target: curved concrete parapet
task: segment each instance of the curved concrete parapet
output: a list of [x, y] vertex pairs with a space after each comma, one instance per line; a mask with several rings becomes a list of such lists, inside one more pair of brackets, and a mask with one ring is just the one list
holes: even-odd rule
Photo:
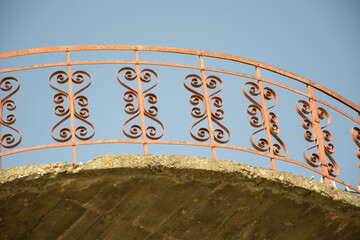
[[110, 155], [99, 157], [86, 163], [75, 164], [63, 163], [24, 166], [0, 171], [0, 239], [156, 239], [320, 239], [357, 239], [360, 235], [360, 197], [307, 178], [289, 173], [251, 166], [236, 162], [195, 157], [163, 155]]

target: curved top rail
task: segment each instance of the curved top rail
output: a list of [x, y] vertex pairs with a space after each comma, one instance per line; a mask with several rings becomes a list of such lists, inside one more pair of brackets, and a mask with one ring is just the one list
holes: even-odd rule
[[239, 62], [246, 64], [251, 65], [271, 71], [282, 75], [311, 86], [324, 93], [332, 97], [356, 111], [360, 114], [360, 107], [354, 103], [338, 94], [325, 87], [310, 80], [295, 74], [287, 71], [264, 63], [249, 59], [233, 55], [226, 54], [207, 51], [170, 47], [153, 46], [135, 45], [77, 45], [73, 46], [64, 46], [50, 47], [38, 48], [22, 50], [0, 53], [0, 59], [19, 56], [43, 53], [57, 52], [70, 51], [79, 51], [102, 50], [131, 50], [150, 51], [165, 52], [195, 55], [210, 57], [229, 60]]
[[[56, 116], [61, 117], [51, 128], [51, 135], [55, 143], [32, 146], [21, 144], [22, 132], [12, 125], [16, 118], [12, 112], [16, 107], [15, 101], [9, 98], [18, 91], [21, 82], [14, 76], [5, 76], [1, 81], [1, 91], [6, 93], [0, 101], [0, 125], [5, 127], [0, 140], [0, 165], [1, 157], [24, 152], [43, 149], [63, 147], [72, 149], [73, 162], [76, 163], [76, 146], [115, 143], [138, 144], [143, 145], [144, 154], [148, 154], [148, 145], [157, 144], [199, 146], [210, 149], [213, 158], [217, 158], [217, 148], [241, 151], [256, 154], [270, 159], [272, 169], [276, 169], [275, 160], [286, 161], [306, 168], [322, 176], [325, 184], [330, 184], [330, 180], [337, 182], [360, 193], [360, 189], [338, 178], [340, 167], [331, 155], [335, 150], [335, 146], [330, 142], [332, 135], [326, 128], [331, 122], [330, 114], [321, 106], [317, 106], [317, 103], [323, 104], [359, 124], [360, 120], [339, 109], [331, 104], [315, 97], [314, 89], [323, 92], [351, 109], [360, 116], [360, 106], [322, 86], [305, 78], [267, 64], [233, 55], [180, 48], [133, 45], [83, 45], [81, 46], [63, 46], [39, 48], [0, 53], [0, 59], [6, 60], [13, 57], [47, 53], [58, 53], [63, 56], [49, 60], [47, 54], [42, 64], [22, 66], [27, 63], [18, 62], [15, 67], [0, 69], [0, 73], [21, 71], [31, 69], [50, 68], [43, 72], [49, 73], [48, 84], [56, 92], [53, 96], [53, 101], [56, 105], [54, 112]], [[85, 64], [85, 68], [94, 64], [111, 64], [111, 69], [120, 67], [116, 75], [117, 82], [123, 87], [124, 112], [131, 116], [122, 123], [122, 132], [113, 139], [91, 139], [95, 133], [95, 125], [88, 119], [90, 111], [87, 107], [89, 99], [80, 93], [91, 85], [92, 79], [90, 73], [77, 66]], [[183, 86], [192, 94], [189, 99], [192, 106], [191, 116], [197, 119], [190, 128], [190, 137], [196, 141], [186, 141], [186, 137], [175, 140], [160, 140], [164, 134], [166, 125], [171, 126], [176, 125], [176, 129], [182, 131], [179, 126], [168, 119], [172, 123], [165, 124], [157, 118], [158, 108], [155, 104], [158, 98], [156, 94], [149, 91], [159, 83], [159, 74], [147, 65], [186, 68], [187, 74], [183, 81]], [[243, 94], [250, 102], [246, 110], [251, 117], [249, 122], [252, 127], [259, 128], [252, 133], [249, 140], [252, 148], [232, 144], [238, 140], [229, 143], [231, 136], [230, 127], [228, 128], [220, 122], [225, 117], [225, 112], [222, 108], [223, 100], [218, 94], [223, 88], [224, 82], [216, 73], [242, 77], [247, 80], [241, 89]], [[288, 149], [284, 141], [277, 135], [280, 131], [275, 113], [267, 111], [279, 103], [277, 93], [267, 85], [277, 86], [301, 95], [304, 99], [297, 100], [294, 107], [298, 115], [302, 118], [301, 127], [306, 130], [303, 135], [306, 141], [315, 144], [302, 152], [305, 163], [286, 157]], [[172, 61], [158, 62], [139, 58], [139, 52], [146, 52], [183, 54], [198, 58], [198, 62], [193, 65], [178, 63]], [[247, 74], [239, 72], [236, 67], [233, 71], [218, 68], [208, 67], [204, 62], [204, 57], [231, 61], [252, 66], [255, 72]], [[78, 61], [71, 60], [70, 55], [76, 51], [109, 50], [116, 54], [113, 59], [97, 61], [93, 59]], [[260, 71], [264, 69], [289, 78], [287, 85], [261, 77]], [[359, 128], [351, 124], [350, 134], [353, 141], [359, 146]], [[305, 85], [300, 90], [287, 86], [294, 80]], [[126, 51], [134, 55], [129, 57], [118, 59], [117, 54], [121, 51]], [[26, 87], [23, 92], [25, 97], [32, 89]], [[236, 92], [229, 92], [230, 97], [239, 97]], [[102, 97], [92, 90], [90, 96]], [[46, 122], [48, 109], [44, 109], [44, 120]], [[29, 106], [26, 99], [22, 96], [21, 101]], [[2, 152], [2, 147], [14, 149]], [[359, 150], [356, 150], [356, 157], [360, 159]], [[107, 87], [112, 88], [112, 84], [103, 84]], [[3, 117], [1, 109], [6, 109]], [[129, 85], [128, 82], [137, 79]], [[107, 68], [100, 68], [101, 72]], [[108, 89], [107, 94], [113, 90]], [[166, 89], [158, 92], [164, 93]], [[66, 61], [62, 58], [66, 55]], [[118, 92], [115, 88], [113, 93]], [[28, 125], [27, 121], [22, 123]]]

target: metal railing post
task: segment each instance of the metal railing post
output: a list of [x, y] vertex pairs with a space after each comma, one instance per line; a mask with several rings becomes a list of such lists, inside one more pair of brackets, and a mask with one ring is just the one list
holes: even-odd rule
[[328, 178], [329, 174], [327, 164], [325, 152], [325, 147], [322, 135], [322, 131], [321, 129], [319, 116], [315, 98], [314, 89], [311, 85], [307, 85], [307, 89], [309, 97], [309, 106], [311, 114], [312, 122], [312, 129], [316, 143], [317, 149], [318, 151], [319, 161], [323, 175], [324, 183], [330, 185], [330, 179]]
[[[360, 127], [352, 127], [354, 128], [350, 129], [350, 134], [354, 142], [357, 146], [358, 148], [355, 152], [356, 157], [360, 160]], [[358, 178], [358, 188], [360, 191], [360, 178]], [[358, 112], [358, 117], [360, 121], [360, 112]], [[360, 168], [360, 162], [358, 162], [358, 168]]]
[[214, 139], [214, 135], [212, 123], [212, 115], [211, 104], [207, 90], [207, 85], [204, 67], [203, 55], [199, 55], [199, 58], [201, 70], [201, 79], [203, 88], [204, 96], [204, 106], [207, 117], [208, 124], [209, 128], [209, 132], [211, 145], [212, 156], [215, 160], [217, 158], [216, 151], [216, 149], [214, 145], [215, 143]]
[[256, 76], [258, 77], [257, 81], [259, 88], [259, 92], [261, 103], [261, 114], [265, 129], [268, 143], [269, 149], [270, 158], [271, 164], [272, 169], [276, 170], [276, 167], [274, 155], [274, 151], [271, 137], [270, 128], [269, 117], [266, 106], [264, 94], [264, 90], [262, 85], [262, 81], [259, 79], [261, 78], [260, 69], [257, 65], [256, 68]]
[[[2, 110], [3, 106], [2, 103], [2, 99], [0, 96], [0, 121], [2, 121], [2, 112], [3, 108]], [[2, 146], [0, 142], [0, 171], [2, 169], [1, 165], [1, 161], [2, 155], [1, 156], [2, 150]], [[0, 124], [0, 140], [1, 142], [1, 136], [2, 138], [1, 132], [2, 124]]]
[[67, 67], [68, 73], [68, 82], [69, 94], [69, 98], [68, 102], [70, 111], [71, 125], [71, 133], [72, 151], [73, 163], [75, 163], [77, 162], [76, 157], [76, 146], [75, 141], [76, 143], [75, 128], [75, 118], [74, 116], [75, 112], [75, 108], [73, 92], [72, 79], [72, 72], [71, 65], [70, 54], [69, 50], [66, 50]]
[[134, 50], [135, 58], [136, 75], [137, 79], [137, 86], [138, 98], [137, 96], [139, 109], [140, 112], [141, 124], [142, 138], [144, 142], [143, 144], [144, 154], [148, 154], [148, 149], [146, 141], [146, 132], [145, 121], [144, 112], [145, 108], [144, 103], [144, 98], [141, 85], [141, 74], [139, 65], [139, 61], [138, 50]]

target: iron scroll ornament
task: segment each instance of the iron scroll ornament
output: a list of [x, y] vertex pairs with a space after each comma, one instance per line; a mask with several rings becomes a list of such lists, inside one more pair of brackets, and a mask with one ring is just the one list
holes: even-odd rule
[[[87, 108], [89, 100], [86, 96], [79, 94], [91, 85], [91, 78], [90, 74], [85, 71], [80, 70], [73, 72], [71, 82], [77, 85], [85, 84], [85, 79], [88, 79], [88, 83], [86, 84], [74, 93], [73, 96], [69, 96], [69, 93], [52, 84], [52, 80], [55, 79], [57, 84], [61, 86], [69, 82], [69, 77], [66, 71], [57, 71], [51, 74], [49, 78], [49, 86], [58, 92], [53, 95], [53, 100], [56, 105], [54, 109], [55, 116], [56, 115], [63, 118], [53, 126], [51, 132], [53, 139], [59, 142], [66, 142], [70, 140], [72, 136], [71, 133], [71, 129], [68, 127], [61, 127], [59, 131], [59, 136], [54, 136], [55, 129], [61, 126], [61, 124], [71, 117], [71, 110], [69, 106], [71, 97], [74, 104], [74, 117], [79, 120], [83, 123], [75, 128], [75, 137], [81, 140], [89, 140], [94, 136], [95, 132], [95, 128], [92, 123], [87, 120], [90, 114], [89, 108]], [[91, 129], [91, 133], [88, 132], [88, 127], [92, 128]]]
[[[322, 136], [317, 136], [321, 138], [327, 142], [328, 142], [324, 147], [324, 151], [327, 158], [329, 159], [331, 163], [326, 163], [329, 175], [335, 177], [339, 175], [340, 171], [339, 167], [337, 163], [331, 155], [336, 151], [335, 146], [331, 143], [332, 137], [331, 133], [327, 130], [324, 129], [331, 123], [331, 119], [329, 114], [323, 107], [317, 107], [317, 113], [320, 121], [326, 119], [326, 124], [320, 127], [322, 132]], [[295, 108], [297, 113], [303, 118], [301, 125], [305, 130], [303, 135], [305, 140], [311, 143], [316, 141], [316, 140], [311, 130], [313, 126], [312, 122], [306, 115], [311, 114], [310, 107], [308, 102], [304, 100], [298, 100], [295, 104]], [[305, 160], [310, 166], [315, 167], [319, 167], [321, 164], [319, 155], [315, 152], [308, 154], [308, 150], [309, 151], [317, 147], [317, 143], [315, 145], [308, 148], [304, 151], [303, 156]], [[299, 109], [299, 104], [302, 106]]]
[[[259, 96], [263, 92], [264, 99], [267, 101], [274, 100], [274, 104], [266, 108], [266, 113], [267, 112], [270, 125], [270, 135], [278, 142], [272, 144], [273, 150], [273, 154], [285, 157], [287, 154], [287, 148], [284, 142], [280, 138], [277, 134], [281, 131], [278, 125], [277, 126], [278, 118], [274, 112], [268, 112], [267, 110], [269, 110], [276, 106], [278, 102], [278, 97], [275, 91], [268, 87], [264, 87], [261, 91], [259, 85], [253, 82], [247, 82], [242, 86], [242, 91], [244, 95], [252, 104], [248, 105], [247, 109], [247, 113], [251, 116], [249, 121], [250, 125], [256, 128], [261, 128], [251, 134], [250, 138], [250, 142], [253, 147], [258, 151], [265, 152], [270, 150], [269, 142], [267, 139], [260, 137], [255, 145], [253, 137], [266, 129], [264, 116], [262, 116], [262, 110], [263, 106], [257, 101], [253, 97]], [[249, 87], [247, 91], [245, 87]], [[260, 116], [257, 115], [260, 111]], [[283, 151], [283, 154], [279, 154]]]
[[[230, 140], [231, 136], [229, 129], [219, 122], [225, 117], [225, 112], [221, 108], [223, 104], [223, 100], [219, 97], [215, 95], [221, 91], [223, 87], [223, 82], [219, 77], [212, 75], [205, 78], [206, 86], [204, 86], [200, 76], [196, 74], [188, 74], [184, 79], [184, 87], [192, 93], [189, 100], [190, 104], [194, 106], [191, 111], [191, 115], [195, 118], [200, 119], [192, 125], [190, 129], [190, 133], [193, 138], [198, 141], [207, 141], [210, 137], [210, 133], [209, 128], [205, 127], [199, 127], [196, 132], [196, 134], [193, 133], [193, 129], [207, 118], [207, 115], [205, 111], [203, 112], [199, 106], [201, 101], [205, 107], [205, 95], [195, 90], [196, 88], [205, 87], [211, 90], [215, 91], [208, 96], [210, 102], [213, 107], [215, 107], [215, 111], [211, 110], [211, 121], [220, 127], [213, 130], [214, 140], [219, 143], [224, 144]], [[187, 84], [188, 80], [190, 80], [190, 85]]]
[[[135, 69], [131, 67], [123, 67], [118, 70], [117, 75], [117, 79], [120, 84], [128, 90], [123, 94], [123, 98], [126, 103], [124, 107], [124, 111], [128, 114], [132, 116], [124, 122], [122, 130], [124, 134], [128, 137], [133, 139], [138, 138], [143, 134], [141, 126], [137, 124], [132, 124], [129, 128], [128, 133], [125, 129], [125, 126], [143, 113], [147, 118], [157, 123], [162, 129], [160, 133], [158, 131], [156, 127], [152, 125], [148, 126], [145, 126], [145, 136], [152, 140], [156, 140], [161, 138], [165, 132], [165, 128], [162, 122], [155, 117], [158, 115], [159, 110], [155, 105], [158, 100], [157, 95], [149, 92], [152, 89], [156, 87], [159, 81], [158, 74], [154, 70], [147, 68], [137, 73]], [[146, 83], [150, 84], [153, 79], [154, 75], [156, 79], [156, 82], [141, 92], [141, 96], [138, 91], [131, 87], [123, 81], [121, 80], [120, 73], [123, 73], [124, 79], [128, 81], [133, 81], [139, 77], [140, 82]], [[141, 111], [136, 100], [140, 100], [137, 98], [143, 98], [144, 102], [147, 102], [150, 106], [147, 108], [145, 107], [145, 103]]]
[[[13, 148], [19, 145], [22, 139], [20, 132], [14, 126], [10, 126], [16, 122], [16, 116], [12, 113], [8, 113], [4, 119], [3, 114], [5, 109], [10, 112], [16, 110], [16, 105], [15, 101], [9, 98], [12, 96], [19, 90], [20, 86], [18, 79], [14, 77], [4, 77], [0, 82], [0, 90], [4, 92], [10, 92], [6, 96], [2, 98], [0, 102], [1, 104], [1, 126], [4, 126], [14, 132], [15, 132], [18, 137], [16, 138], [13, 133], [9, 132], [2, 135], [1, 138], [1, 146], [8, 148]], [[3, 128], [2, 131], [3, 133]]]

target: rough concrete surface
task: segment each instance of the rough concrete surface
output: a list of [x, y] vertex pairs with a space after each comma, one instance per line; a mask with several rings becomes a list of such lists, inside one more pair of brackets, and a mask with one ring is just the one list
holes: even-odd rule
[[165, 239], [169, 240], [186, 239], [340, 239], [360, 239], [360, 197], [342, 190], [333, 188], [322, 183], [289, 173], [251, 166], [237, 162], [196, 157], [164, 155], [108, 155], [99, 157], [86, 163], [74, 164], [62, 163], [24, 166], [0, 171], [0, 239], [146, 239], [150, 240]]

